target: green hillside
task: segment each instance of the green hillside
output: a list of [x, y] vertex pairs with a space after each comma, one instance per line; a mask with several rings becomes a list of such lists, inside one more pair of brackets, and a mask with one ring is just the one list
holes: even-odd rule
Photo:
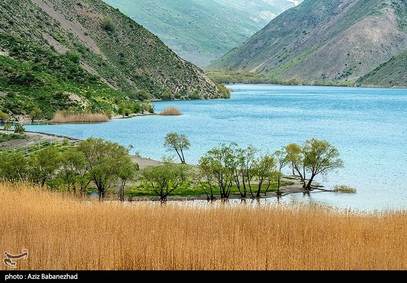
[[[397, 56], [407, 50], [407, 2], [403, 0], [305, 0], [302, 4], [285, 12], [270, 22], [267, 26], [238, 48], [232, 50], [210, 67], [219, 77], [226, 73], [232, 73], [245, 78], [254, 77], [263, 81], [304, 84], [318, 84], [351, 85], [357, 84], [360, 78], [366, 76], [371, 72], [394, 57], [393, 64], [402, 58]], [[392, 79], [386, 78], [394, 85], [404, 84], [396, 78]], [[400, 63], [400, 68], [406, 70], [407, 66]]]
[[137, 100], [160, 98], [170, 99], [177, 98], [215, 98], [224, 96], [214, 83], [206, 77], [202, 70], [180, 58], [160, 41], [157, 37], [115, 9], [98, 0], [77, 1], [73, 0], [2, 0], [0, 4], [0, 111], [16, 115], [25, 115], [39, 108], [45, 118], [49, 118], [56, 110], [67, 109], [78, 111], [100, 111], [117, 112], [119, 104], [124, 103], [131, 105]]
[[358, 80], [357, 84], [368, 86], [382, 86], [386, 87], [403, 86], [407, 86], [407, 51], [402, 54], [393, 58], [387, 62], [383, 64], [365, 76]]
[[167, 0], [105, 0], [105, 2], [119, 9], [157, 35], [180, 56], [200, 66], [206, 66], [213, 60], [219, 58], [229, 50], [241, 44], [256, 32], [265, 26], [271, 19], [285, 10], [294, 6], [293, 1], [284, 0]]

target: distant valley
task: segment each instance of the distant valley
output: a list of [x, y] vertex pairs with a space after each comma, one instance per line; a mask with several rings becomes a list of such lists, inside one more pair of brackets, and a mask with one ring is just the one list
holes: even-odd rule
[[154, 33], [179, 55], [185, 59], [202, 67], [206, 66], [213, 60], [219, 58], [231, 49], [240, 45], [256, 32], [262, 28], [273, 18], [287, 9], [295, 6], [302, 1], [284, 0], [166, 0], [148, 0], [143, 1], [123, 0], [105, 0], [105, 2], [115, 7]]

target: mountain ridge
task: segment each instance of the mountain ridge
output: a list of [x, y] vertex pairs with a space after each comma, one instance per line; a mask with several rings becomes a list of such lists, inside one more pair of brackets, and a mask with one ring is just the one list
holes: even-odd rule
[[405, 20], [407, 16], [407, 3], [401, 0], [335, 0], [331, 1], [323, 0], [305, 0], [302, 4], [283, 13], [271, 22], [240, 47], [232, 50], [210, 67], [211, 70], [246, 73], [263, 77], [269, 80], [285, 83], [355, 85], [363, 82], [361, 78], [367, 75], [381, 65], [407, 50], [407, 32], [405, 28]]
[[[99, 0], [68, 1], [56, 0], [25, 0], [17, 1], [5, 0], [0, 3], [0, 52], [0, 93], [0, 108], [9, 108], [10, 101], [15, 101], [12, 108], [19, 114], [26, 114], [30, 108], [39, 107], [50, 116], [51, 112], [46, 106], [45, 99], [49, 102], [54, 101], [57, 93], [71, 93], [64, 96], [64, 106], [75, 104], [69, 97], [80, 97], [90, 110], [108, 110], [116, 113], [120, 102], [158, 98], [170, 99], [207, 98], [218, 98], [226, 95], [204, 73], [201, 69], [181, 58], [162, 43], [160, 39], [135, 22], [118, 11]], [[51, 111], [60, 110], [63, 105], [56, 105]], [[21, 83], [23, 77], [29, 78], [27, 84]], [[26, 100], [31, 106], [17, 104]], [[74, 72], [74, 78], [69, 79], [69, 72]], [[6, 100], [4, 93], [9, 94]]]

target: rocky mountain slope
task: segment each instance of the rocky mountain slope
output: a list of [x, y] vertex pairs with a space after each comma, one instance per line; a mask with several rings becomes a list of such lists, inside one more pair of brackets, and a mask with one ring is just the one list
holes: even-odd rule
[[203, 67], [208, 65], [210, 61], [219, 58], [231, 49], [238, 46], [263, 27], [273, 18], [285, 10], [292, 7], [301, 1], [283, 0], [168, 0], [103, 0], [107, 3], [119, 9], [157, 35], [178, 54], [185, 59]]
[[114, 113], [121, 102], [159, 98], [216, 98], [224, 95], [212, 81], [206, 77], [202, 70], [182, 59], [167, 47], [154, 35], [118, 11], [99, 0], [1, 0], [0, 5], [0, 110], [18, 114], [24, 114], [38, 108], [49, 117], [55, 110], [70, 108], [92, 111], [106, 110]]
[[[395, 86], [406, 85], [402, 78], [407, 70], [403, 53], [407, 51], [407, 1], [403, 0], [305, 0], [302, 4], [285, 12], [271, 22], [240, 47], [231, 51], [210, 67], [214, 70], [225, 72], [236, 72], [256, 75], [264, 80], [287, 83], [322, 84], [348, 85], [365, 84], [380, 86]], [[388, 72], [396, 66], [398, 71]]]

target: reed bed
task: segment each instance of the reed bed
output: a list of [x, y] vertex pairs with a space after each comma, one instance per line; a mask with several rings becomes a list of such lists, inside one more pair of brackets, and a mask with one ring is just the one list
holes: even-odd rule
[[161, 110], [160, 115], [165, 116], [178, 116], [182, 115], [182, 113], [178, 108], [172, 107], [167, 107], [169, 108], [165, 108], [162, 112]]
[[323, 208], [313, 207], [240, 206], [218, 205], [201, 207], [188, 205], [170, 204], [163, 206], [151, 203], [123, 204], [111, 202], [102, 203], [76, 200], [71, 197], [38, 190], [27, 185], [0, 184], [1, 223], [0, 228], [0, 252], [7, 251], [17, 253], [25, 248], [30, 252], [29, 259], [18, 261], [18, 268], [46, 270], [58, 269], [81, 270], [304, 270], [407, 269], [407, 212], [398, 212], [382, 214], [358, 214], [332, 211]]
[[73, 113], [61, 111], [55, 113], [53, 118], [50, 122], [58, 124], [67, 123], [97, 123], [106, 122], [110, 120], [109, 116], [103, 113]]

